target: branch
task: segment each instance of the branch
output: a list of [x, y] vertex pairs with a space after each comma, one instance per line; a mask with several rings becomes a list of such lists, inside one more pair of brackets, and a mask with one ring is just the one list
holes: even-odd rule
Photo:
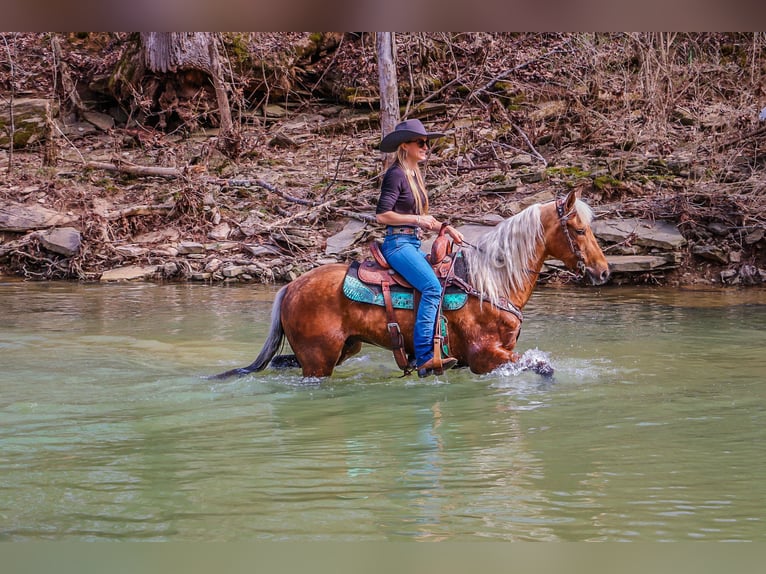
[[99, 169], [108, 171], [124, 173], [141, 176], [154, 176], [168, 178], [168, 179], [181, 178], [185, 176], [184, 171], [177, 168], [148, 166], [143, 166], [132, 164], [115, 164], [93, 161], [86, 161], [84, 167], [91, 169]]
[[539, 159], [543, 164], [546, 168], [548, 166], [548, 162], [536, 149], [529, 139], [525, 132], [517, 125], [513, 123], [513, 126], [516, 130], [521, 136], [527, 144], [535, 157]]
[[104, 217], [108, 220], [113, 220], [125, 217], [139, 215], [144, 215], [165, 214], [169, 213], [174, 209], [175, 205], [137, 205], [105, 213]]

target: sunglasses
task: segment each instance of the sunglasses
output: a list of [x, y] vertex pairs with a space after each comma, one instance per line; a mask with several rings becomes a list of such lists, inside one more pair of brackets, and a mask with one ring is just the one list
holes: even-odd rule
[[418, 147], [423, 148], [429, 148], [430, 146], [429, 141], [426, 139], [420, 139], [416, 140], [413, 140], [407, 143], [417, 143]]

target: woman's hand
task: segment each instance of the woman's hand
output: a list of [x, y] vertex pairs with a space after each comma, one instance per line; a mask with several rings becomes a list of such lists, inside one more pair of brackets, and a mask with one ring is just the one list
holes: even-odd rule
[[417, 218], [417, 223], [420, 228], [427, 230], [435, 230], [440, 229], [441, 223], [437, 219], [430, 215], [418, 215]]
[[445, 228], [445, 232], [451, 236], [454, 242], [458, 244], [458, 245], [462, 245], [464, 238], [463, 234], [453, 227], [449, 225]]

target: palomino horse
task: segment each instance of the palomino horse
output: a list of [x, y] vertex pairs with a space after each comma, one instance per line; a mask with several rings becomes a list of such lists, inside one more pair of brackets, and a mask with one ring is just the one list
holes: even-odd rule
[[[567, 267], [589, 278], [593, 285], [603, 284], [609, 277], [608, 263], [591, 230], [592, 211], [579, 197], [579, 192], [572, 191], [566, 196], [551, 202], [533, 205], [505, 220], [484, 235], [472, 246], [463, 249], [469, 282], [474, 289], [462, 309], [443, 311], [449, 327], [449, 352], [474, 373], [487, 373], [505, 363], [518, 361], [519, 356], [514, 350], [522, 323], [521, 310], [530, 297], [545, 259], [551, 257], [562, 260]], [[221, 373], [215, 379], [263, 370], [276, 355], [286, 336], [305, 377], [329, 377], [337, 365], [360, 351], [363, 343], [392, 349], [384, 307], [352, 301], [344, 295], [342, 287], [349, 265], [339, 263], [316, 267], [285, 286], [278, 292], [273, 305], [269, 334], [260, 353], [251, 365]], [[395, 309], [394, 313], [403, 333], [405, 350], [411, 354], [414, 313], [411, 309]]]

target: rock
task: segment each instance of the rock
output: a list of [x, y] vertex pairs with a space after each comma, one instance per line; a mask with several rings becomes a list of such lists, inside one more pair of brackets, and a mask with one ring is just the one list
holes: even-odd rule
[[[607, 255], [606, 257], [611, 273], [636, 273], [660, 270], [675, 267], [675, 264], [671, 262], [665, 256], [619, 256]], [[556, 269], [567, 269], [562, 261], [554, 259], [544, 261], [546, 266]]]
[[515, 179], [510, 179], [504, 182], [491, 183], [485, 186], [481, 189], [481, 193], [488, 194], [496, 193], [497, 194], [507, 193], [515, 191], [521, 186], [521, 180], [517, 178]]
[[200, 254], [205, 254], [205, 246], [201, 243], [185, 241], [178, 244], [177, 248], [179, 255]]
[[206, 263], [205, 267], [205, 271], [211, 273], [218, 271], [222, 265], [222, 261], [217, 258], [213, 258]]
[[83, 119], [90, 123], [102, 131], [107, 132], [113, 129], [115, 124], [114, 118], [109, 115], [95, 111], [85, 110], [83, 113]]
[[172, 262], [167, 262], [163, 265], [162, 270], [163, 276], [167, 277], [171, 277], [177, 274], [179, 270], [177, 263], [170, 261]]
[[81, 235], [78, 229], [70, 227], [64, 227], [44, 231], [39, 234], [39, 238], [41, 243], [46, 250], [63, 255], [66, 257], [71, 257], [78, 253], [81, 245]]
[[229, 278], [237, 277], [238, 276], [245, 272], [245, 267], [241, 266], [232, 266], [223, 269], [222, 272], [223, 276]]
[[342, 231], [328, 238], [326, 247], [325, 254], [329, 255], [338, 254], [355, 245], [364, 232], [367, 223], [354, 219], [352, 219], [347, 222]]
[[707, 225], [707, 229], [716, 235], [723, 237], [727, 236], [730, 232], [729, 227], [717, 221], [713, 221]]
[[301, 146], [299, 144], [288, 136], [281, 132], [276, 133], [267, 144], [270, 147], [279, 147], [289, 149], [296, 149]]
[[115, 247], [115, 251], [119, 254], [125, 257], [138, 257], [143, 255], [147, 253], [147, 249], [138, 246], [132, 245], [124, 245]]
[[245, 220], [239, 223], [239, 230], [247, 237], [254, 235], [263, 227], [261, 216], [255, 211], [251, 211]]
[[594, 234], [601, 240], [614, 243], [622, 243], [629, 239], [632, 244], [674, 251], [678, 249], [686, 243], [685, 238], [678, 231], [675, 226], [667, 222], [628, 218], [629, 219], [594, 220], [592, 227]]
[[266, 256], [279, 255], [281, 252], [276, 246], [268, 244], [261, 244], [259, 245], [244, 245], [244, 248], [254, 256]]
[[529, 166], [533, 164], [533, 159], [530, 155], [526, 154], [519, 154], [510, 159], [510, 168], [517, 168], [525, 166]]
[[545, 170], [536, 171], [525, 173], [520, 175], [520, 182], [528, 184], [535, 183], [539, 182], [543, 180], [545, 176]]
[[728, 269], [721, 271], [720, 276], [723, 283], [732, 283], [735, 278], [737, 278], [738, 274], [737, 270], [733, 269]]
[[287, 115], [287, 111], [284, 107], [274, 104], [269, 104], [263, 107], [263, 113], [266, 118], [277, 119], [285, 117]]
[[729, 263], [727, 253], [719, 247], [712, 245], [694, 245], [691, 250], [692, 254], [696, 255], [708, 260], [718, 263], [724, 264]]
[[223, 222], [213, 228], [208, 234], [208, 238], [213, 239], [217, 241], [222, 241], [226, 240], [229, 236], [231, 232], [231, 228], [227, 222]]
[[101, 276], [100, 281], [105, 282], [126, 281], [142, 279], [153, 276], [157, 271], [157, 266], [138, 266], [133, 265], [105, 271]]
[[739, 271], [739, 278], [743, 285], [753, 285], [763, 283], [766, 278], [766, 272], [752, 265], [743, 265]]
[[0, 97], [0, 147], [9, 147], [10, 139], [9, 135], [11, 126], [10, 120], [12, 110], [14, 132], [13, 133], [13, 142], [14, 148], [21, 148], [43, 140], [46, 132], [46, 122], [58, 114], [58, 107], [54, 100], [33, 98], [17, 98], [13, 100], [13, 109], [9, 109], [9, 99]]
[[517, 201], [510, 203], [508, 207], [513, 213], [517, 213], [530, 206], [536, 203], [544, 203], [555, 199], [555, 193], [549, 190], [545, 190], [535, 194], [527, 196]]
[[176, 242], [180, 236], [180, 232], [176, 229], [172, 228], [168, 228], [139, 235], [133, 239], [135, 243], [143, 244], [148, 243]]
[[64, 226], [75, 222], [78, 218], [74, 216], [67, 215], [51, 209], [46, 208], [38, 204], [25, 205], [17, 204], [8, 204], [6, 205], [0, 205], [0, 231], [24, 232], [29, 230], [42, 229], [58, 226]]

